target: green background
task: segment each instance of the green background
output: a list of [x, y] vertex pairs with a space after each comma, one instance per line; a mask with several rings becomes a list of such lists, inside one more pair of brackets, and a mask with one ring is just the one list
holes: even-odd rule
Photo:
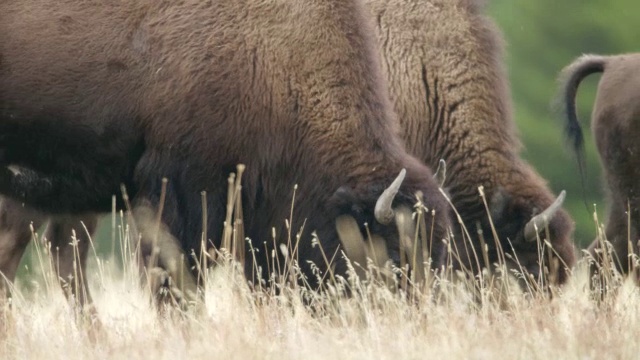
[[590, 114], [600, 75], [594, 74], [582, 81], [578, 94], [578, 113], [585, 135], [587, 162], [585, 190], [583, 195], [577, 162], [570, 148], [564, 144], [563, 119], [553, 110], [551, 104], [557, 93], [556, 79], [560, 70], [580, 55], [589, 53], [610, 54], [640, 51], [640, 0], [495, 0], [490, 2], [488, 10], [503, 32], [507, 43], [506, 56], [515, 112], [515, 119], [520, 136], [525, 146], [522, 154], [549, 182], [552, 189], [557, 193], [563, 189], [567, 190], [566, 206], [576, 222], [575, 240], [580, 247], [585, 247], [595, 238], [594, 203], [601, 222], [605, 220], [606, 210], [604, 185], [601, 174], [601, 168], [590, 130]]

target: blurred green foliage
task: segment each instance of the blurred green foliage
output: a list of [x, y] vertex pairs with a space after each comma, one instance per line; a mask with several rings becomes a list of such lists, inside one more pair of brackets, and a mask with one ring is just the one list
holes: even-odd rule
[[600, 75], [592, 75], [582, 83], [578, 93], [578, 114], [585, 133], [587, 164], [584, 195], [576, 160], [570, 148], [565, 146], [562, 117], [552, 109], [551, 105], [557, 93], [556, 79], [561, 69], [579, 56], [586, 53], [611, 54], [640, 51], [640, 40], [638, 29], [640, 22], [640, 1], [631, 0], [492, 0], [487, 9], [503, 32], [506, 43], [506, 62], [510, 79], [517, 126], [525, 148], [521, 154], [548, 180], [555, 193], [563, 189], [567, 190], [566, 206], [576, 221], [576, 241], [580, 247], [586, 247], [596, 235], [596, 229], [593, 217], [595, 203], [600, 221], [605, 221], [606, 210], [604, 184], [601, 177], [601, 169], [589, 126], [592, 106]]

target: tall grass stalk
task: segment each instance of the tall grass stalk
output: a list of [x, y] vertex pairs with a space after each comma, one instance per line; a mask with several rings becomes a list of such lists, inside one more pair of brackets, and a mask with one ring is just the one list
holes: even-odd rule
[[[0, 359], [42, 358], [53, 359], [119, 358], [185, 358], [324, 359], [328, 358], [379, 359], [446, 357], [450, 359], [532, 359], [635, 358], [640, 351], [635, 330], [640, 328], [640, 292], [633, 282], [617, 273], [613, 255], [605, 254], [610, 263], [603, 264], [599, 277], [608, 289], [595, 302], [589, 285], [588, 258], [581, 260], [568, 285], [555, 289], [552, 297], [535, 291], [535, 284], [553, 283], [553, 279], [529, 279], [525, 270], [506, 263], [519, 264], [505, 247], [496, 264], [479, 272], [474, 269], [452, 270], [436, 273], [429, 271], [431, 225], [424, 219], [428, 210], [418, 201], [413, 215], [403, 220], [415, 222], [415, 234], [408, 234], [414, 257], [407, 257], [405, 264], [417, 268], [418, 251], [422, 257], [422, 278], [412, 275], [407, 267], [395, 268], [386, 260], [385, 244], [367, 231], [365, 252], [370, 259], [364, 264], [349, 263], [350, 275], [345, 278], [332, 272], [332, 263], [344, 253], [329, 254], [321, 247], [324, 264], [311, 265], [325, 284], [321, 292], [311, 291], [303, 279], [297, 254], [301, 231], [291, 227], [295, 214], [293, 204], [286, 230], [290, 232], [286, 244], [267, 246], [270, 240], [263, 241], [260, 250], [272, 256], [268, 264], [269, 281], [249, 287], [237, 252], [241, 243], [248, 244], [247, 255], [256, 254], [253, 243], [243, 239], [241, 204], [238, 199], [241, 176], [232, 176], [229, 183], [230, 195], [222, 248], [194, 255], [200, 262], [205, 293], [203, 311], [186, 314], [176, 307], [160, 313], [152, 306], [139, 282], [138, 261], [135, 255], [137, 236], [125, 212], [111, 214], [112, 227], [123, 261], [99, 259], [93, 243], [87, 274], [76, 274], [87, 277], [102, 326], [96, 336], [74, 319], [73, 311], [55, 283], [56, 270], [49, 259], [57, 253], [36, 240], [32, 250], [36, 255], [26, 278], [20, 279], [14, 288], [11, 306], [5, 307], [0, 342]], [[468, 248], [474, 257], [489, 263], [487, 240], [482, 233], [480, 244]], [[538, 243], [541, 262], [553, 252], [542, 233]], [[601, 226], [595, 217], [600, 242], [609, 248]], [[449, 241], [449, 257], [455, 259], [461, 256]], [[203, 225], [203, 243], [208, 243], [210, 234]], [[553, 267], [565, 265], [548, 263], [547, 275], [552, 274]], [[284, 263], [273, 253], [269, 249], [283, 252]], [[525, 281], [529, 293], [515, 282]], [[204, 259], [215, 262], [215, 266], [207, 267]], [[462, 234], [469, 240], [469, 232], [464, 228]], [[203, 224], [207, 215], [203, 206]], [[254, 258], [247, 260], [258, 266]]]

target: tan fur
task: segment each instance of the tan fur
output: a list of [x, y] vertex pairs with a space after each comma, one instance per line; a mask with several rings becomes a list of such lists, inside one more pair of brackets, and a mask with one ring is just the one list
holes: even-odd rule
[[[513, 242], [519, 259], [525, 268], [535, 274], [539, 274], [537, 250], [521, 241], [524, 225], [535, 214], [549, 206], [554, 199], [545, 182], [532, 168], [519, 157], [520, 144], [516, 136], [508, 85], [503, 63], [503, 41], [499, 31], [491, 19], [484, 15], [482, 3], [472, 0], [367, 0], [376, 23], [383, 56], [383, 66], [390, 84], [391, 97], [403, 129], [404, 138], [410, 151], [434, 169], [441, 158], [447, 162], [446, 188], [465, 225], [474, 238], [475, 248], [479, 251], [479, 242], [475, 235], [477, 222], [481, 223], [485, 238], [493, 249], [493, 242], [487, 214], [477, 188], [483, 185], [500, 241], [507, 252], [512, 252], [507, 239]], [[575, 259], [571, 238], [573, 224], [566, 212], [560, 211], [550, 226], [550, 241], [568, 267], [573, 266]], [[476, 269], [475, 262], [472, 256], [465, 260], [464, 267]], [[561, 282], [567, 280], [564, 265], [560, 275]], [[462, 236], [458, 230], [456, 236], [459, 241]], [[492, 253], [492, 262], [497, 254]]]

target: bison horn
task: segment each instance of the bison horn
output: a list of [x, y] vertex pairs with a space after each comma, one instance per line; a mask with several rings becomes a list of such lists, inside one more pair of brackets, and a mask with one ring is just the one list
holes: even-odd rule
[[444, 159], [440, 159], [439, 162], [438, 166], [434, 175], [434, 179], [435, 179], [439, 187], [443, 187], [446, 177], [446, 163]]
[[539, 214], [534, 216], [525, 226], [524, 231], [524, 237], [525, 241], [530, 242], [536, 241], [538, 234], [538, 232], [547, 227], [549, 223], [553, 218], [557, 212], [561, 207], [565, 199], [566, 191], [563, 190], [554, 202], [546, 209]]
[[375, 206], [374, 213], [376, 220], [383, 225], [387, 225], [391, 223], [394, 218], [394, 212], [392, 208], [392, 204], [393, 200], [399, 189], [404, 179], [406, 174], [406, 170], [402, 169], [397, 177], [391, 184], [387, 189], [385, 189], [378, 199]]

